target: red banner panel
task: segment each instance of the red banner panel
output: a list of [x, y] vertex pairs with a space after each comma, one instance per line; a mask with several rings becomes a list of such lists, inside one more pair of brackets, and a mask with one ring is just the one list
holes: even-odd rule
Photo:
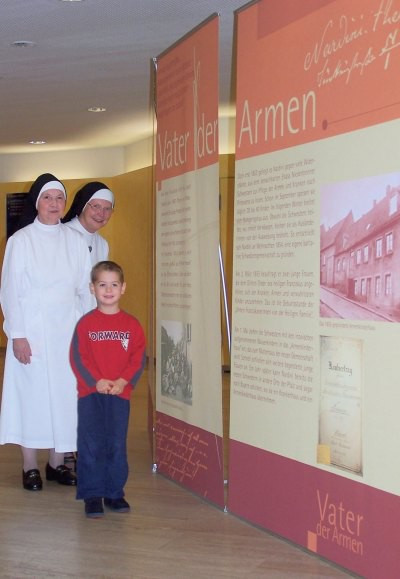
[[398, 545], [398, 523], [400, 515], [400, 501], [398, 497], [382, 491], [268, 452], [231, 440], [230, 445], [230, 478], [236, 481], [229, 490], [229, 510], [234, 513], [290, 540], [365, 577], [395, 578], [399, 576], [400, 560]]
[[157, 411], [156, 436], [157, 451], [156, 460], [158, 467], [158, 472], [167, 476], [174, 481], [183, 485], [203, 498], [219, 505], [224, 506], [224, 492], [221, 483], [223, 475], [223, 449], [222, 438], [211, 433], [161, 413]]

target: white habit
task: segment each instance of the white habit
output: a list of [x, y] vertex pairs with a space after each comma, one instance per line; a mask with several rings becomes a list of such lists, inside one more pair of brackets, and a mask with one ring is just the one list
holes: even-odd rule
[[94, 265], [100, 261], [108, 260], [109, 250], [109, 246], [107, 241], [97, 232], [91, 233], [84, 228], [80, 222], [77, 216], [72, 219], [73, 220], [68, 221], [65, 225], [80, 232], [83, 236], [86, 242], [90, 252], [90, 257], [92, 265]]
[[[36, 219], [32, 224], [18, 231], [8, 240], [3, 264], [0, 297], [5, 320], [4, 329], [8, 339], [3, 385], [3, 393], [0, 420], [0, 444], [13, 443], [30, 448], [55, 448], [56, 452], [76, 451], [77, 407], [76, 380], [69, 365], [69, 347], [73, 331], [78, 318], [91, 309], [91, 297], [88, 285], [91, 264], [87, 247], [82, 237], [74, 231], [60, 223], [56, 225], [44, 225]], [[26, 337], [32, 350], [31, 364], [22, 365], [13, 355], [12, 338]]]

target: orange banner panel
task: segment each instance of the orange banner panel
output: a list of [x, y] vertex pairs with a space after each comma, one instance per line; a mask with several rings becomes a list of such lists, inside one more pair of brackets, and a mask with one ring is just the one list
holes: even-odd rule
[[[171, 50], [160, 57], [158, 61], [156, 99], [157, 103], [157, 142], [156, 146], [157, 166], [157, 181], [162, 180], [213, 164], [218, 160], [218, 19], [215, 18], [207, 24], [183, 40]], [[210, 58], [211, 53], [215, 58]]]
[[262, 25], [269, 2], [257, 3], [241, 14], [238, 23], [238, 70], [236, 152], [240, 159], [313, 141], [352, 131], [396, 118], [400, 115], [400, 82], [394, 82], [394, 72], [400, 65], [400, 14], [392, 0], [382, 0], [379, 4], [360, 0], [342, 0], [336, 2], [320, 3], [320, 9], [315, 9], [315, 2], [302, 2], [304, 14], [310, 8], [314, 8], [307, 16], [306, 27], [303, 16], [294, 21], [290, 17], [285, 24], [278, 19], [279, 30], [275, 21]]

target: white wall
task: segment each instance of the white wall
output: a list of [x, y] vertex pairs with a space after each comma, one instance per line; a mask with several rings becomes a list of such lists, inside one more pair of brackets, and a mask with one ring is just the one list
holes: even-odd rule
[[[39, 175], [46, 172], [54, 173], [59, 179], [87, 179], [105, 177], [111, 177], [150, 166], [156, 160], [153, 151], [153, 138], [149, 137], [125, 146], [75, 150], [70, 150], [46, 152], [45, 150], [35, 151], [31, 153], [5, 154], [0, 154], [0, 182], [17, 182], [32, 181]], [[234, 153], [234, 117], [219, 116], [219, 127], [220, 154]]]
[[111, 147], [82, 150], [71, 150], [52, 152], [43, 151], [30, 153], [10, 154], [0, 154], [0, 182], [13, 182], [32, 181], [39, 175], [46, 172], [54, 173], [59, 179], [69, 179], [109, 177], [125, 173], [125, 152], [124, 147]]

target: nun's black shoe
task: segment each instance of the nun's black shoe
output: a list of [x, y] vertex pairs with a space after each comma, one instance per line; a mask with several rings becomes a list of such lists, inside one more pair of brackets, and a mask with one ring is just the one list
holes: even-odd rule
[[77, 480], [75, 473], [73, 472], [67, 467], [64, 464], [60, 465], [55, 469], [53, 468], [47, 462], [46, 469], [46, 480], [51, 481], [55, 481], [62, 485], [71, 486], [76, 486]]
[[37, 491], [42, 490], [42, 481], [39, 469], [31, 469], [26, 472], [22, 471], [23, 488], [27, 490], [33, 491]]

